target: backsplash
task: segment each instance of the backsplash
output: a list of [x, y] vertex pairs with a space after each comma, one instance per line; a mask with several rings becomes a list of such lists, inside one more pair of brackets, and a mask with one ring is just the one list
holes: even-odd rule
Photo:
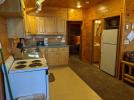
[[35, 35], [36, 36], [32, 35], [34, 36], [29, 36], [25, 38], [24, 39], [24, 46], [27, 47], [31, 46], [35, 46], [39, 45], [37, 46], [48, 45], [54, 45], [57, 44], [55, 45], [60, 44], [64, 44], [65, 42], [64, 35], [46, 35], [48, 36], [38, 35], [39, 36]]

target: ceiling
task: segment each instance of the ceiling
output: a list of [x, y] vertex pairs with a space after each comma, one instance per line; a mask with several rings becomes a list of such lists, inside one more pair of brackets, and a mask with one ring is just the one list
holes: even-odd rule
[[[105, 0], [45, 0], [43, 3], [43, 7], [52, 7], [67, 8], [77, 8], [76, 5], [77, 7], [77, 2], [81, 2], [80, 3], [82, 6], [82, 8], [88, 8], [94, 5], [103, 1]], [[36, 6], [35, 1], [37, 0], [24, 0], [25, 2], [26, 9], [27, 8], [34, 8]]]

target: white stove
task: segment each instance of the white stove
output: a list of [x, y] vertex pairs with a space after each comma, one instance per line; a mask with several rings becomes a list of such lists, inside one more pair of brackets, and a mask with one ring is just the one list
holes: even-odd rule
[[44, 58], [41, 58], [37, 59], [31, 59], [17, 60], [13, 62], [12, 66], [9, 71], [9, 73], [22, 72], [30, 71], [34, 71], [39, 70], [48, 69], [47, 62], [46, 64], [46, 59]]
[[[14, 99], [22, 97], [34, 95], [38, 94], [42, 94], [45, 95], [46, 100], [49, 100], [48, 83], [48, 67], [45, 58], [32, 59], [16, 60], [14, 61], [13, 57], [11, 55], [5, 62], [6, 68], [8, 72], [8, 75], [10, 83], [12, 94]], [[7, 88], [7, 84], [5, 80], [6, 92], [6, 96], [7, 100], [12, 100], [9, 97], [9, 92]]]

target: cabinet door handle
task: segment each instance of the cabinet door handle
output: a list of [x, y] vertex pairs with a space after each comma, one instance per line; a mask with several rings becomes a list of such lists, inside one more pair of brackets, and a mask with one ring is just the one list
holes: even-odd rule
[[46, 75], [48, 75], [48, 69], [46, 69]]

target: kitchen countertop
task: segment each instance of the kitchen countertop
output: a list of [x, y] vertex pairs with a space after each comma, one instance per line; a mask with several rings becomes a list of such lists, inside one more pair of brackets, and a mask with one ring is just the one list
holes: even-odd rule
[[53, 47], [51, 48], [55, 47], [53, 48], [58, 47], [69, 47], [69, 45], [63, 44], [48, 44], [50, 45], [38, 46], [30, 46], [24, 47], [24, 49], [27, 48], [36, 48], [49, 47]]
[[69, 45], [61, 44], [57, 44], [53, 45], [48, 45], [42, 46], [38, 46], [39, 48], [44, 47], [48, 47], [55, 48], [56, 46], [56, 48], [60, 47], [58, 48], [63, 47], [69, 47]]
[[39, 52], [35, 51], [32, 51], [28, 52], [30, 51], [22, 52], [19, 50], [15, 52], [17, 53], [14, 55], [14, 59], [17, 60], [30, 59], [34, 59], [43, 58], [42, 54], [40, 53], [42, 52], [37, 51]]

